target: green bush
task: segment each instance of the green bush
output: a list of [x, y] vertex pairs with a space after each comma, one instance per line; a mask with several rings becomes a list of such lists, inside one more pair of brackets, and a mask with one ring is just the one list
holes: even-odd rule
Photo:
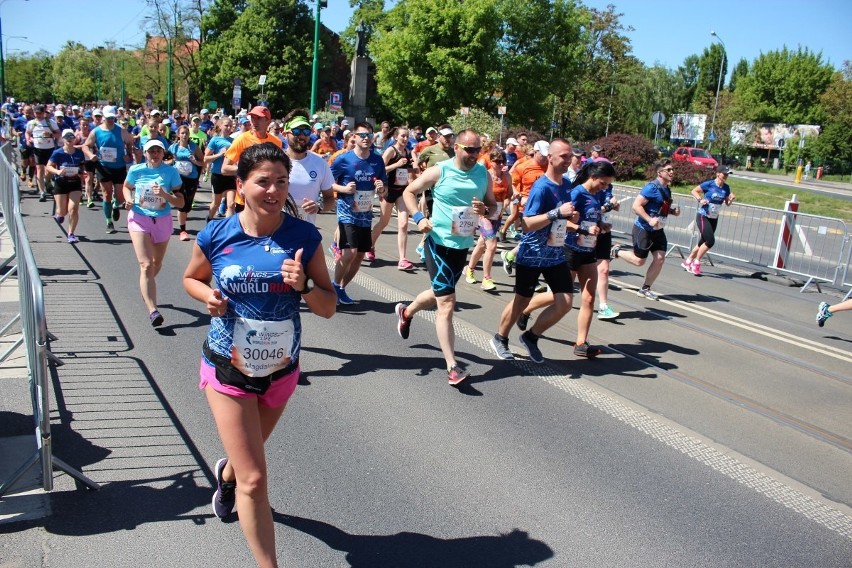
[[684, 185], [691, 188], [705, 181], [714, 177], [713, 171], [703, 166], [699, 166], [687, 161], [679, 161], [673, 160], [672, 164], [674, 168], [674, 176], [673, 185]]
[[613, 163], [616, 171], [616, 180], [622, 180], [635, 179], [641, 177], [645, 171], [657, 158], [658, 154], [652, 143], [642, 136], [620, 133], [616, 133], [604, 138], [592, 141], [585, 150], [590, 153], [590, 148], [594, 145], [600, 145], [603, 150], [602, 155]]
[[500, 119], [477, 107], [469, 107], [469, 115], [461, 115], [460, 111], [456, 114], [448, 118], [447, 122], [451, 125], [456, 133], [464, 129], [472, 129], [480, 133], [489, 135], [495, 142], [499, 140], [500, 126]]

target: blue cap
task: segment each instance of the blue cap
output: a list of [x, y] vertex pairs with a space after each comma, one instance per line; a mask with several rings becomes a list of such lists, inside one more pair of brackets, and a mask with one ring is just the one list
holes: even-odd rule
[[239, 124], [243, 124], [251, 122], [250, 121], [250, 119], [248, 117], [244, 116], [239, 119]]
[[88, 118], [91, 118], [92, 114], [90, 110], [85, 110], [87, 111], [84, 111], [83, 115]]

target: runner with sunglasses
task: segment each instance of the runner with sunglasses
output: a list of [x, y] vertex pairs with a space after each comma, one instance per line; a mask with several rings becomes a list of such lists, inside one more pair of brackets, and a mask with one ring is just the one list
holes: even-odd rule
[[305, 109], [293, 109], [285, 118], [286, 141], [287, 145], [285, 152], [292, 162], [289, 181], [289, 194], [298, 208], [299, 218], [316, 225], [316, 217], [324, 208], [324, 202], [331, 204], [333, 197], [333, 187], [334, 181], [329, 164], [319, 155], [308, 151], [308, 142], [311, 130], [307, 117], [310, 113]]
[[437, 306], [436, 327], [439, 342], [446, 364], [448, 381], [451, 386], [457, 386], [471, 375], [455, 358], [453, 320], [456, 301], [456, 285], [466, 265], [467, 254], [474, 241], [473, 234], [480, 217], [496, 209], [497, 204], [492, 190], [492, 181], [485, 167], [477, 161], [481, 150], [478, 133], [472, 130], [464, 130], [456, 136], [455, 157], [430, 168], [408, 185], [403, 194], [406, 209], [416, 211], [417, 195], [432, 186], [433, 201], [432, 218], [428, 219], [420, 210], [411, 217], [420, 231], [425, 234], [425, 261], [431, 280], [431, 287], [420, 293], [410, 304], [398, 303], [395, 309], [398, 334], [404, 339], [408, 339], [412, 318], [418, 311]]
[[655, 162], [653, 166], [656, 173], [656, 178], [644, 186], [639, 195], [634, 199], [632, 209], [637, 216], [633, 228], [633, 250], [622, 250], [621, 244], [613, 246], [611, 253], [612, 260], [620, 258], [637, 267], [643, 267], [650, 253], [652, 261], [647, 270], [644, 282], [636, 295], [652, 300], [659, 300], [658, 295], [651, 291], [651, 287], [662, 270], [668, 245], [664, 228], [668, 215], [679, 216], [681, 212], [679, 206], [673, 206], [672, 192], [670, 186], [674, 177], [674, 170], [671, 159], [663, 158]]

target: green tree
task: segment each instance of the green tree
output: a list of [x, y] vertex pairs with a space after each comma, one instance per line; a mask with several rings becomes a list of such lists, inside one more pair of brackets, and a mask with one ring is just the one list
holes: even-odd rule
[[799, 124], [819, 124], [824, 117], [821, 105], [817, 104], [820, 96], [826, 89], [831, 81], [834, 71], [831, 66], [823, 62], [821, 53], [813, 53], [801, 47], [796, 51], [785, 49], [769, 52], [758, 57], [752, 64], [747, 75], [738, 80], [735, 93], [737, 109], [742, 120]]
[[[200, 21], [205, 37], [200, 52], [199, 76], [204, 78], [204, 97], [219, 101], [230, 101], [235, 78], [243, 79], [242, 96], [245, 105], [257, 99], [260, 89], [256, 81], [261, 74], [268, 75], [264, 93], [272, 108], [284, 111], [298, 105], [306, 106], [310, 93], [314, 27], [313, 17], [306, 5], [296, 0], [261, 0], [233, 3], [228, 0], [216, 0]], [[321, 57], [325, 70], [327, 66], [326, 57]]]
[[834, 73], [831, 82], [825, 91], [820, 97], [820, 103], [825, 113], [826, 119], [823, 130], [815, 140], [807, 139], [806, 147], [812, 150], [816, 158], [821, 162], [828, 160], [836, 160], [847, 164], [846, 171], [849, 172], [848, 165], [852, 160], [852, 100], [852, 63], [845, 61], [841, 72]]
[[731, 92], [735, 92], [737, 84], [740, 79], [748, 74], [749, 66], [747, 60], [743, 58], [742, 57], [738, 63], [735, 66], [731, 74], [731, 78], [727, 88]]
[[53, 99], [53, 78], [52, 67], [54, 58], [47, 51], [41, 50], [33, 54], [25, 53], [12, 55], [6, 58], [5, 67], [5, 74], [7, 95], [23, 101], [49, 101]]
[[496, 0], [472, 0], [462, 3], [455, 0], [409, 0], [400, 3], [390, 10], [368, 45], [376, 67], [376, 78], [378, 92], [386, 106], [395, 110], [398, 119], [429, 123], [436, 123], [452, 115], [462, 106], [493, 107], [498, 61], [497, 41], [500, 37], [500, 21]]
[[696, 80], [690, 109], [695, 112], [705, 112], [705, 102], [708, 95], [714, 98], [719, 83], [720, 65], [722, 70], [721, 74], [723, 78], [727, 72], [727, 59], [725, 56], [725, 52], [721, 45], [714, 43], [704, 50], [698, 61], [698, 75]]
[[101, 78], [100, 62], [97, 56], [80, 43], [69, 41], [54, 58], [52, 73], [55, 93], [59, 100], [78, 101], [95, 100], [98, 85]]

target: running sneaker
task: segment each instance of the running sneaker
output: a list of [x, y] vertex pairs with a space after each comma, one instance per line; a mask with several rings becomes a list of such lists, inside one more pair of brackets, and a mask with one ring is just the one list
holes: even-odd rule
[[521, 313], [517, 322], [517, 327], [524, 332], [527, 328], [531, 315], [529, 314]]
[[620, 314], [620, 312], [617, 312], [607, 305], [602, 305], [598, 311], [597, 319], [602, 320], [608, 320], [617, 318]]
[[189, 241], [190, 237], [187, 231], [184, 230], [179, 232], [179, 239], [182, 241]]
[[519, 340], [528, 351], [530, 359], [534, 362], [539, 363], [544, 363], [544, 357], [537, 345], [537, 339], [533, 339], [529, 331], [527, 331], [520, 335]]
[[33, 188], [34, 187], [34, 183], [32, 179], [28, 179], [27, 184], [29, 188]]
[[355, 300], [349, 297], [344, 288], [336, 284], [333, 284], [335, 290], [337, 294], [337, 301], [338, 305], [351, 305], [355, 304]]
[[512, 276], [515, 262], [515, 258], [510, 251], [501, 251], [500, 256], [503, 264], [503, 268], [507, 275]]
[[339, 261], [342, 256], [342, 252], [338, 247], [336, 242], [332, 242], [328, 248], [329, 254], [333, 257], [335, 261]]
[[65, 217], [61, 215], [54, 215], [53, 217], [56, 222], [61, 225], [62, 224], [63, 224]]
[[212, 506], [214, 514], [219, 518], [223, 518], [232, 513], [235, 505], [235, 494], [236, 482], [225, 482], [222, 477], [223, 471], [228, 461], [228, 458], [221, 458], [216, 464], [215, 469], [216, 482], [217, 486], [212, 499]]
[[372, 249], [365, 254], [365, 259], [370, 262], [374, 261], [376, 260], [375, 249], [371, 248]]
[[685, 261], [681, 263], [682, 268], [688, 272], [692, 273], [692, 263], [688, 260], [690, 259], [686, 259]]
[[402, 303], [398, 303], [395, 307], [395, 313], [397, 317], [397, 327], [398, 333], [402, 339], [408, 339], [410, 332], [411, 323], [413, 318], [404, 317], [406, 305]]
[[90, 209], [94, 208], [95, 205], [93, 200], [89, 199], [91, 200], [87, 200], [87, 204], [86, 207]]
[[534, 291], [537, 293], [541, 293], [546, 292], [548, 288], [546, 284], [540, 283], [538, 283], [535, 288]]
[[149, 318], [150, 323], [152, 327], [157, 327], [161, 325], [164, 321], [163, 317], [158, 310], [155, 310], [150, 313]]
[[111, 216], [113, 221], [115, 222], [119, 221], [120, 217], [120, 208], [118, 203], [114, 200], [113, 199], [112, 205], [112, 209]]
[[116, 232], [114, 225], [111, 221], [107, 223], [106, 233], [109, 234], [115, 234]]
[[697, 276], [702, 276], [701, 267], [700, 262], [695, 262], [696, 263], [693, 263], [691, 269], [692, 267], [691, 273]]
[[581, 344], [575, 345], [574, 350], [574, 354], [577, 356], [583, 357], [591, 359], [596, 357], [602, 352], [602, 348], [598, 346], [592, 346], [587, 341]]
[[79, 240], [74, 233], [69, 233], [67, 237], [67, 242], [71, 244], [74, 244], [79, 242]]
[[474, 271], [468, 266], [463, 269], [463, 273], [465, 280], [468, 284], [476, 284], [477, 281], [474, 275]]
[[493, 279], [485, 277], [482, 282], [481, 287], [482, 291], [491, 291], [495, 289], [496, 288], [496, 284], [494, 283]]
[[39, 202], [46, 202], [47, 200], [47, 194], [44, 192], [43, 191], [40, 195]]
[[490, 339], [490, 344], [496, 355], [500, 358], [504, 360], [514, 360], [514, 356], [508, 346], [508, 341], [503, 341], [495, 335], [495, 336]]
[[416, 247], [416, 252], [419, 254], [421, 262], [425, 262], [425, 252], [424, 248], [422, 244], [421, 244]]
[[404, 258], [398, 262], [398, 270], [410, 270], [414, 268], [414, 265], [408, 260]]
[[612, 245], [610, 252], [610, 259], [612, 260], [617, 259], [621, 248], [621, 244], [617, 244], [613, 246]]
[[447, 373], [448, 375], [448, 383], [452, 386], [457, 386], [470, 377], [470, 373], [459, 366], [455, 365], [449, 369]]
[[656, 293], [652, 292], [650, 288], [642, 287], [637, 292], [637, 296], [646, 298], [647, 299], [656, 301], [660, 298]]
[[829, 304], [826, 302], [821, 302], [819, 305], [818, 312], [816, 317], [816, 321], [819, 327], [823, 327], [827, 319], [828, 319], [834, 315], [829, 311]]

